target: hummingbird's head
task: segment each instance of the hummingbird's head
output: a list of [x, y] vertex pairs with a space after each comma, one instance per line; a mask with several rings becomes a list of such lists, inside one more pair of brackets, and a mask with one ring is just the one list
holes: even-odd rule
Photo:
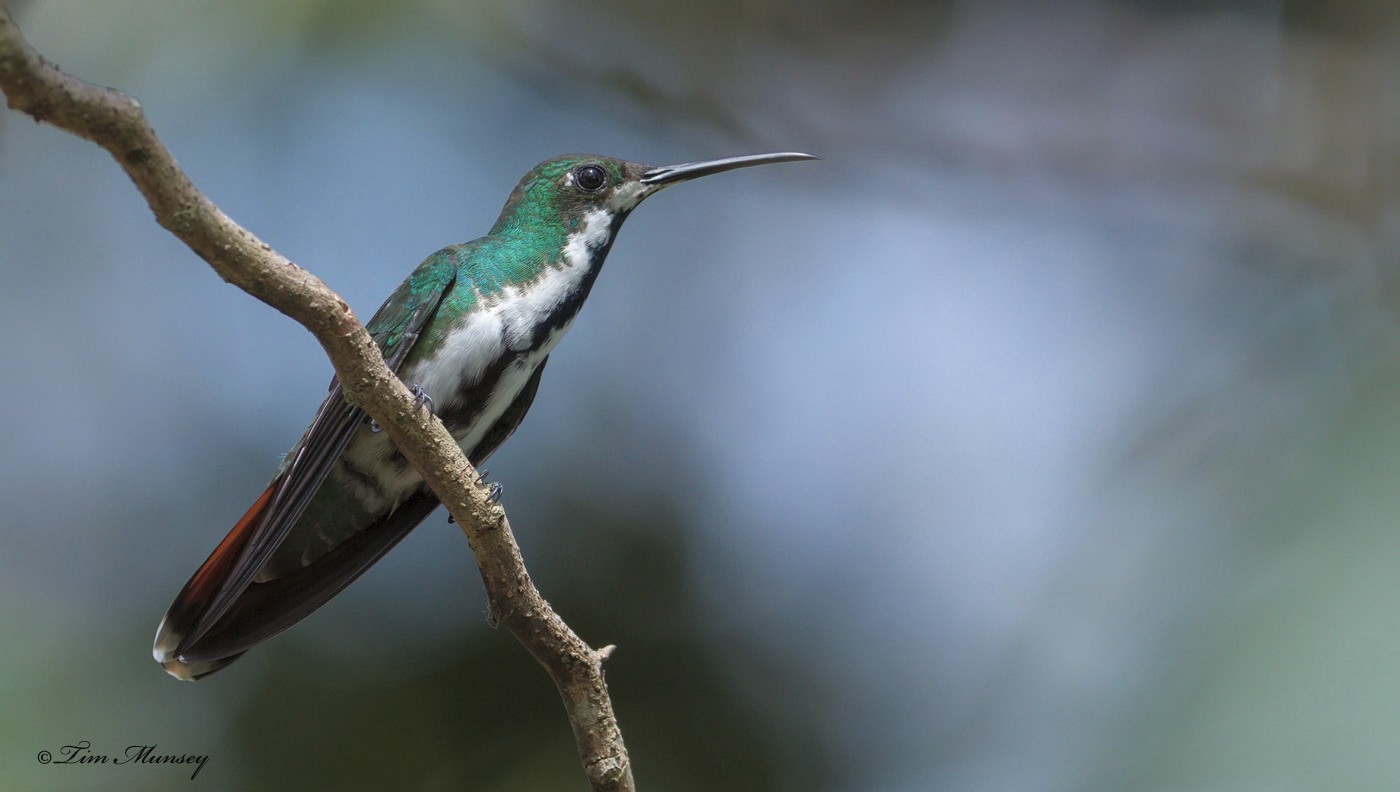
[[588, 217], [604, 215], [609, 222], [622, 220], [646, 195], [639, 178], [646, 167], [613, 158], [591, 155], [565, 155], [542, 162], [525, 175], [512, 192], [492, 233], [518, 228], [522, 230], [546, 228], [562, 224], [566, 231], [576, 227]]
[[562, 225], [567, 232], [603, 219], [613, 234], [632, 209], [648, 196], [668, 186], [702, 176], [759, 164], [815, 159], [812, 155], [796, 153], [773, 153], [657, 167], [596, 155], [566, 155], [543, 161], [523, 177], [512, 193], [491, 233]]

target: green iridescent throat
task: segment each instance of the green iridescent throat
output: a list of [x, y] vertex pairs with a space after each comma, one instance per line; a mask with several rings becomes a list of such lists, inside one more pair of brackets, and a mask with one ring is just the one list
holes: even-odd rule
[[[456, 282], [444, 296], [438, 311], [442, 317], [463, 317], [483, 306], [507, 289], [527, 286], [560, 261], [571, 234], [579, 230], [584, 213], [592, 208], [585, 201], [557, 188], [567, 173], [585, 158], [551, 160], [535, 168], [518, 183], [488, 235], [474, 241], [441, 249], [423, 261], [390, 300], [403, 299], [413, 305], [432, 296], [455, 272]], [[432, 322], [411, 353], [411, 359], [430, 357], [450, 333], [455, 322]], [[588, 158], [611, 171], [613, 180], [624, 178], [620, 165]], [[399, 340], [391, 335], [390, 346]]]

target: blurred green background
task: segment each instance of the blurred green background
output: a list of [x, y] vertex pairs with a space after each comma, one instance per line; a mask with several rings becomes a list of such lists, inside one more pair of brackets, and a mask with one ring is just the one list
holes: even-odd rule
[[[619, 645], [608, 676], [642, 790], [1393, 790], [1400, 786], [1400, 292], [1400, 7], [1392, 2], [943, 2], [335, 1], [34, 0], [12, 6], [30, 41], [71, 73], [133, 93], [188, 172], [229, 214], [339, 290], [363, 318], [426, 253], [485, 233], [519, 174], [550, 154], [588, 150], [658, 164], [769, 150], [807, 150], [826, 159], [707, 178], [649, 201], [629, 222], [584, 313], [553, 359], [529, 421], [490, 465], [541, 589], [589, 642]], [[510, 635], [487, 626], [479, 580], [461, 533], [439, 512], [359, 583], [307, 622], [197, 686], [175, 683], [150, 661], [150, 638], [171, 597], [256, 494], [320, 401], [331, 370], [308, 333], [228, 285], [160, 228], [118, 167], [92, 145], [10, 112], [0, 117], [0, 585], [0, 790], [308, 789], [549, 790], [585, 787], [556, 692]], [[135, 743], [211, 757], [195, 782], [182, 767], [40, 766], [35, 755], [83, 740], [112, 755]]]

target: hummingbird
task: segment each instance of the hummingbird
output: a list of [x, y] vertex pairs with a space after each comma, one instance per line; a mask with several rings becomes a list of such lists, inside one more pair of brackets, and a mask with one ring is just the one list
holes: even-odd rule
[[[516, 430], [535, 398], [548, 357], [576, 318], [626, 217], [647, 197], [671, 185], [703, 176], [755, 165], [817, 159], [807, 154], [786, 151], [656, 167], [595, 155], [565, 155], [544, 161], [521, 178], [487, 236], [430, 254], [387, 299], [365, 326], [392, 370], [445, 425], [473, 466], [479, 466]], [[361, 410], [348, 404], [335, 378], [326, 398], [263, 492], [183, 587], [157, 628], [153, 658], [176, 679], [192, 681], [219, 670], [256, 645], [288, 629], [333, 598], [383, 556], [440, 505], [438, 499], [379, 427]]]

